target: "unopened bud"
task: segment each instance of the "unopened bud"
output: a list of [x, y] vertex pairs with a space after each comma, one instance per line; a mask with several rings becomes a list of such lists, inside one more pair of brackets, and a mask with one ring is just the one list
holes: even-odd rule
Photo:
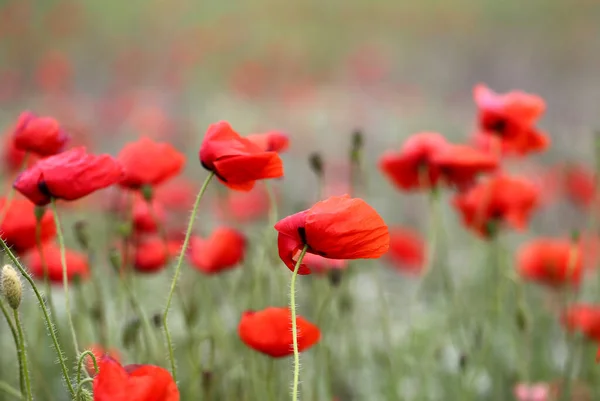
[[341, 269], [333, 268], [335, 269], [330, 269], [328, 272], [328, 276], [329, 282], [332, 287], [338, 287], [341, 283], [343, 276], [343, 272]]
[[145, 184], [147, 185], [143, 185], [140, 189], [142, 195], [145, 201], [150, 202], [152, 201], [153, 197], [153, 189], [151, 185]]
[[111, 265], [115, 272], [119, 272], [121, 268], [122, 262], [123, 261], [121, 253], [117, 248], [111, 248], [109, 251], [109, 260]]
[[158, 312], [153, 315], [152, 316], [152, 322], [155, 327], [158, 328], [162, 327], [163, 317], [161, 313], [159, 312]]
[[138, 334], [141, 327], [141, 323], [140, 319], [136, 317], [128, 321], [125, 325], [122, 335], [122, 342], [125, 348], [130, 348], [137, 340]]
[[130, 222], [122, 222], [117, 226], [117, 230], [120, 237], [124, 238], [128, 238], [132, 235], [133, 229], [133, 224]]
[[46, 210], [46, 207], [44, 206], [35, 206], [34, 211], [34, 212], [36, 219], [37, 222], [40, 222], [45, 214]]
[[85, 250], [89, 250], [90, 240], [87, 221], [80, 220], [75, 223], [74, 227], [74, 231], [76, 239], [81, 247]]
[[364, 138], [363, 134], [361, 130], [355, 130], [352, 135], [352, 143], [350, 153], [350, 158], [352, 163], [359, 163], [361, 158], [362, 151], [364, 144]]
[[17, 310], [21, 302], [22, 296], [22, 284], [18, 274], [15, 270], [11, 265], [7, 264], [2, 269], [0, 279], [0, 290], [1, 294], [5, 297], [9, 305], [12, 309]]
[[321, 153], [313, 152], [309, 157], [309, 162], [310, 166], [313, 171], [318, 177], [322, 177], [324, 172], [323, 160], [320, 154]]
[[93, 401], [93, 397], [89, 390], [85, 389], [82, 389], [78, 391], [79, 395], [79, 398], [76, 400], [79, 401]]
[[523, 308], [520, 307], [517, 311], [515, 318], [517, 328], [522, 332], [527, 330], [528, 326], [528, 322], [527, 317], [523, 309]]
[[579, 240], [581, 236], [581, 232], [578, 230], [573, 230], [571, 233], [571, 239], [573, 243], [577, 243]]
[[467, 354], [464, 354], [464, 353], [460, 355], [459, 358], [458, 364], [461, 371], [463, 371], [466, 369], [468, 362], [468, 358]]

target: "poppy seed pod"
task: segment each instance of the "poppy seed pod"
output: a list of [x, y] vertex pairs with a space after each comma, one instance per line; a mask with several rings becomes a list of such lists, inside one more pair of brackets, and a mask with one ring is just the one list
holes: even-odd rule
[[2, 269], [0, 277], [0, 290], [1, 294], [5, 297], [9, 305], [13, 310], [17, 310], [21, 302], [22, 296], [22, 284], [18, 275], [14, 268], [10, 265], [6, 264]]

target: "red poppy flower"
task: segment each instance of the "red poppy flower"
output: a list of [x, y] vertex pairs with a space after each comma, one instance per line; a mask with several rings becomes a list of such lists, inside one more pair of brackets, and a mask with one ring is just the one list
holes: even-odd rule
[[271, 131], [265, 133], [248, 135], [246, 138], [258, 146], [264, 151], [271, 151], [280, 153], [286, 151], [289, 146], [289, 139], [287, 135], [281, 132], [277, 131]]
[[463, 223], [484, 237], [489, 237], [493, 235], [497, 226], [506, 223], [518, 230], [525, 228], [531, 215], [539, 202], [539, 190], [535, 185], [524, 179], [502, 175], [498, 175], [473, 187], [466, 192], [456, 195], [453, 202], [454, 205], [462, 215]]
[[155, 142], [151, 139], [146, 137], [141, 137], [138, 141], [127, 144], [118, 155], [118, 159], [123, 166], [125, 171], [124, 179], [120, 183], [121, 186], [129, 188], [136, 189], [146, 185], [154, 186], [160, 184], [179, 173], [183, 167], [185, 162], [185, 156], [168, 143], [163, 143]]
[[413, 274], [417, 274], [421, 273], [425, 259], [425, 245], [420, 235], [416, 231], [400, 227], [390, 228], [390, 248], [386, 256], [399, 270]]
[[562, 322], [568, 330], [574, 331], [578, 331], [582, 333], [591, 340], [596, 341], [600, 341], [600, 305], [586, 304], [576, 304], [569, 307], [562, 317]]
[[215, 274], [232, 268], [239, 264], [243, 259], [245, 254], [246, 240], [245, 236], [236, 230], [226, 227], [220, 227], [213, 231], [210, 237], [203, 239], [199, 237], [194, 237], [191, 241], [189, 258], [192, 265], [204, 274]]
[[440, 172], [436, 165], [432, 163], [432, 158], [448, 146], [446, 139], [440, 134], [432, 132], [422, 132], [413, 135], [406, 141], [399, 152], [388, 151], [381, 158], [379, 162], [379, 167], [392, 181], [399, 189], [408, 191], [413, 190], [426, 189], [430, 189], [436, 186], [440, 177]]
[[254, 187], [255, 181], [263, 179], [283, 177], [283, 163], [276, 152], [265, 151], [248, 139], [242, 137], [233, 130], [229, 123], [222, 121], [209, 126], [199, 152], [199, 157], [203, 167], [215, 173], [219, 180], [232, 189], [237, 190], [248, 191]]
[[163, 368], [152, 365], [131, 365], [121, 366], [119, 362], [109, 357], [103, 357], [98, 361], [100, 372], [95, 376], [93, 384], [94, 401], [180, 401], [180, 396], [179, 391], [175, 382], [169, 372]]
[[581, 281], [583, 266], [582, 250], [580, 246], [567, 239], [545, 238], [539, 238], [523, 244], [517, 254], [516, 260], [518, 272], [523, 278], [543, 284], [554, 287], [560, 286], [569, 283], [576, 285]]
[[236, 221], [241, 222], [248, 222], [260, 219], [267, 215], [269, 208], [269, 199], [266, 189], [262, 186], [256, 186], [252, 190], [247, 192], [233, 191], [229, 191], [224, 198], [220, 198], [216, 199], [217, 207], [221, 217], [226, 218], [231, 218]]
[[303, 259], [303, 263], [312, 271], [316, 273], [325, 273], [331, 270], [338, 270], [345, 269], [348, 264], [346, 260], [336, 259], [328, 259], [316, 254], [306, 253]]
[[69, 139], [69, 137], [54, 118], [48, 117], [39, 117], [28, 111], [24, 111], [19, 117], [13, 132], [14, 143], [16, 148], [25, 152], [30, 152], [42, 156], [49, 156], [61, 152]]
[[564, 188], [566, 193], [572, 202], [583, 207], [590, 207], [596, 196], [596, 184], [594, 174], [592, 171], [586, 169], [582, 166], [576, 165], [568, 165], [563, 171]]
[[150, 233], [157, 232], [159, 225], [163, 223], [165, 219], [165, 211], [162, 205], [154, 199], [150, 203], [144, 199], [141, 195], [137, 195], [134, 201], [133, 206], [132, 216], [134, 227], [137, 232]]
[[[3, 156], [3, 162], [5, 170], [11, 173], [19, 172], [24, 166], [25, 156], [26, 158], [26, 152], [18, 149], [15, 144], [14, 137], [11, 135], [6, 135], [4, 139]], [[31, 166], [31, 155], [28, 161]]]
[[[44, 279], [44, 264], [42, 260], [42, 254], [48, 270], [47, 273], [49, 280], [54, 283], [61, 284], [63, 279], [63, 272], [62, 268], [60, 247], [51, 242], [43, 245], [41, 254], [37, 248], [33, 248], [25, 257], [28, 266], [33, 276], [39, 279]], [[86, 279], [89, 275], [89, 270], [88, 261], [86, 255], [74, 250], [66, 249], [66, 254], [67, 276], [69, 281], [73, 280], [77, 277], [80, 279]]]
[[543, 133], [537, 130], [534, 126], [545, 110], [545, 102], [538, 96], [529, 94], [519, 91], [514, 91], [504, 94], [498, 94], [481, 84], [474, 87], [474, 97], [479, 110], [478, 119], [480, 130], [488, 135], [495, 135], [502, 139], [502, 147], [518, 154], [524, 154], [544, 150], [549, 146], [549, 138]]
[[[6, 198], [0, 198], [0, 215], [4, 214], [4, 218], [0, 224], [0, 232], [2, 237], [11, 248], [18, 253], [22, 253], [36, 246], [36, 229], [37, 221], [35, 215], [35, 205], [26, 199], [12, 199], [9, 204]], [[52, 239], [56, 234], [56, 229], [53, 216], [51, 212], [46, 210], [41, 220], [41, 238], [42, 242]]]
[[432, 155], [430, 163], [435, 165], [446, 183], [457, 187], [463, 189], [473, 184], [476, 178], [479, 174], [492, 172], [498, 168], [498, 160], [492, 155], [465, 145], [450, 145]]
[[[293, 354], [293, 345], [291, 311], [287, 308], [269, 307], [261, 311], [247, 311], [243, 313], [238, 328], [238, 332], [241, 339], [247, 346], [257, 351], [275, 358], [285, 357]], [[318, 342], [320, 338], [320, 331], [318, 327], [310, 322], [299, 316], [298, 315], [296, 321], [298, 332], [297, 340], [299, 352], [303, 352]]]
[[[104, 357], [110, 357], [116, 361], [120, 361], [120, 352], [116, 349], [105, 350], [103, 347], [97, 344], [94, 344], [87, 348], [87, 350], [91, 351], [96, 359], [97, 364]], [[85, 366], [90, 376], [94, 376], [96, 374], [96, 370], [93, 361], [91, 357], [86, 357], [86, 362]]]
[[[389, 235], [387, 226], [377, 212], [363, 200], [357, 198], [353, 199], [346, 195], [338, 197], [332, 197], [324, 201], [319, 202], [309, 209], [284, 218], [275, 225], [275, 229], [279, 232], [278, 237], [279, 256], [289, 269], [294, 271], [296, 257], [304, 246], [308, 245], [307, 252], [315, 254], [332, 259], [363, 259], [378, 258], [388, 251], [389, 245]], [[310, 274], [310, 268], [304, 263], [299, 267], [298, 274]]]
[[136, 271], [144, 273], [154, 273], [159, 271], [165, 267], [171, 255], [171, 248], [167, 242], [167, 245], [161, 237], [150, 237], [136, 244], [134, 256], [134, 267]]
[[12, 186], [36, 204], [42, 206], [50, 203], [52, 198], [68, 200], [77, 200], [97, 190], [113, 185], [121, 180], [123, 172], [121, 165], [112, 157], [108, 155], [95, 155], [87, 154], [84, 147], [79, 147], [41, 160], [19, 175]]

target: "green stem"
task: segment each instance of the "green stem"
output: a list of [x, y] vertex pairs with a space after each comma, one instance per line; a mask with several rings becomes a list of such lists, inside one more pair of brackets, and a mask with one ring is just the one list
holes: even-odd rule
[[150, 321], [141, 304], [137, 299], [134, 291], [128, 281], [129, 274], [126, 271], [124, 276], [121, 281], [126, 293], [129, 298], [130, 305], [138, 316], [142, 323], [142, 330], [144, 334], [145, 338], [146, 346], [148, 354], [151, 359], [155, 359], [155, 348], [153, 332], [154, 332]]
[[20, 392], [9, 384], [3, 381], [0, 381], [0, 391], [1, 391], [16, 398], [20, 400], [22, 399], [22, 396]]
[[19, 358], [20, 362], [21, 370], [20, 374], [24, 377], [25, 388], [21, 390], [21, 393], [25, 395], [28, 401], [33, 401], [33, 396], [31, 390], [31, 383], [29, 375], [27, 359], [26, 350], [25, 339], [23, 331], [19, 313], [17, 309], [13, 309], [13, 313], [19, 339]]
[[82, 352], [78, 360], [77, 377], [76, 375], [77, 380], [75, 381], [79, 384], [81, 382], [81, 378], [83, 369], [83, 365], [85, 362], [85, 357], [88, 356], [91, 358], [94, 367], [94, 371], [96, 375], [99, 371], [99, 367], [98, 366], [96, 357], [92, 351], [88, 350], [87, 350], [83, 352]]
[[92, 378], [86, 378], [80, 382], [78, 386], [75, 400], [77, 401], [80, 400], [81, 396], [81, 393], [83, 389], [83, 386], [88, 383], [93, 383], [94, 379]]
[[57, 316], [54, 306], [52, 295], [52, 290], [51, 283], [49, 279], [49, 271], [45, 255], [43, 252], [43, 246], [41, 238], [41, 221], [38, 220], [36, 223], [36, 228], [35, 232], [36, 238], [36, 244], [37, 250], [40, 256], [40, 260], [42, 265], [44, 281], [44, 285], [46, 298], [50, 311], [53, 316]]
[[11, 318], [8, 310], [4, 304], [0, 296], [0, 308], [8, 324], [14, 340], [17, 353], [17, 357], [19, 365], [19, 370], [20, 388], [22, 394], [26, 394], [26, 387], [23, 373], [22, 359], [18, 356], [20, 352], [20, 345], [19, 334]]
[[276, 394], [275, 387], [276, 383], [275, 376], [276, 376], [275, 371], [275, 358], [269, 358], [267, 372], [267, 389], [269, 397], [269, 401], [276, 401]]
[[4, 240], [0, 240], [0, 242], [5, 252], [22, 275], [32, 288], [42, 310], [48, 331], [52, 339], [54, 347], [56, 352], [63, 376], [63, 378], [67, 385], [69, 392], [73, 398], [75, 395], [75, 390], [70, 380], [64, 356], [59, 344], [55, 330], [44, 301], [34, 281], [17, 258], [10, 249]]
[[65, 296], [65, 310], [70, 331], [76, 354], [79, 354], [79, 348], [75, 329], [72, 317], [70, 304], [69, 287], [68, 272], [66, 260], [66, 250], [58, 212], [56, 205], [56, 201], [53, 197], [51, 200], [51, 205], [56, 227], [61, 256], [63, 285]]
[[174, 273], [163, 316], [163, 326], [167, 343], [172, 374], [174, 381], [177, 382], [177, 373], [173, 346], [170, 332], [168, 326], [168, 315], [177, 284], [183, 260], [187, 250], [197, 212], [199, 207], [200, 202], [211, 180], [215, 174], [212, 171], [207, 177], [199, 191], [194, 204], [191, 214], [186, 233], [181, 251], [178, 258]]
[[292, 392], [292, 401], [297, 401], [298, 399], [299, 376], [300, 368], [300, 362], [298, 346], [297, 329], [297, 325], [295, 291], [295, 285], [301, 263], [308, 249], [308, 245], [304, 245], [296, 263], [292, 277], [290, 287], [290, 303], [292, 326], [293, 354], [294, 352], [294, 370]]

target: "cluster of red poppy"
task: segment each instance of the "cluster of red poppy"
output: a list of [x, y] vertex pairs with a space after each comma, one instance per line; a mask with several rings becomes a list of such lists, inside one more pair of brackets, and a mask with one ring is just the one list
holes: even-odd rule
[[[10, 149], [20, 156], [11, 161], [24, 167], [13, 182], [18, 196], [0, 199], [0, 229], [7, 244], [24, 259], [34, 277], [62, 283], [61, 249], [54, 242], [57, 232], [54, 215], [45, 207], [53, 202], [76, 201], [104, 188], [116, 186], [118, 196], [110, 211], [131, 222], [124, 246], [120, 268], [123, 272], [130, 268], [143, 273], [155, 273], [165, 268], [169, 259], [183, 252], [191, 266], [204, 274], [217, 274], [240, 265], [244, 259], [248, 242], [243, 232], [227, 225], [218, 226], [206, 237], [172, 235], [167, 226], [170, 214], [187, 209], [193, 192], [188, 183], [174, 179], [183, 171], [185, 156], [168, 143], [161, 143], [145, 137], [125, 145], [117, 157], [91, 154], [82, 146], [64, 150], [70, 140], [66, 132], [56, 119], [23, 112], [9, 138]], [[466, 227], [484, 239], [494, 238], [507, 228], [522, 230], [528, 227], [532, 214], [542, 205], [540, 187], [530, 180], [506, 172], [503, 163], [508, 155], [522, 156], [545, 150], [549, 145], [549, 138], [535, 126], [545, 107], [542, 98], [519, 91], [500, 95], [479, 84], [473, 91], [478, 108], [477, 130], [472, 144], [453, 144], [436, 132], [421, 132], [410, 137], [398, 151], [388, 151], [380, 159], [379, 168], [402, 191], [430, 191], [436, 198], [444, 187], [453, 191], [452, 203]], [[342, 194], [319, 201], [308, 209], [286, 217], [275, 224], [279, 257], [292, 272], [302, 275], [344, 268], [347, 260], [379, 258], [387, 253], [388, 260], [406, 271], [419, 274], [424, 264], [426, 246], [416, 231], [402, 227], [388, 228], [379, 214], [363, 200]], [[276, 131], [242, 137], [224, 120], [209, 126], [199, 150], [199, 163], [230, 190], [219, 203], [219, 210], [228, 209], [227, 215], [243, 221], [263, 216], [268, 207], [269, 197], [257, 181], [284, 176], [280, 153], [288, 148], [287, 135]], [[517, 271], [524, 279], [556, 288], [577, 288], [586, 273], [598, 260], [598, 238], [581, 234], [577, 239], [539, 238], [523, 244], [516, 256]], [[116, 353], [95, 348], [99, 371], [88, 364], [88, 369], [94, 378], [94, 400], [179, 401], [179, 391], [168, 370], [152, 365], [120, 365]], [[294, 340], [300, 353], [318, 342], [321, 336], [320, 328], [299, 315], [293, 323], [293, 313], [288, 307], [267, 307], [261, 311], [243, 311], [238, 328], [239, 337], [250, 348], [274, 358], [292, 355]], [[580, 304], [571, 306], [562, 319], [567, 328], [580, 330], [591, 339], [600, 343], [600, 306]], [[565, 190], [586, 207], [594, 204], [596, 197], [594, 181], [583, 172], [573, 168], [565, 172]], [[91, 276], [87, 256], [75, 250], [66, 250], [67, 280], [84, 280]], [[171, 227], [175, 233], [182, 227]]]

